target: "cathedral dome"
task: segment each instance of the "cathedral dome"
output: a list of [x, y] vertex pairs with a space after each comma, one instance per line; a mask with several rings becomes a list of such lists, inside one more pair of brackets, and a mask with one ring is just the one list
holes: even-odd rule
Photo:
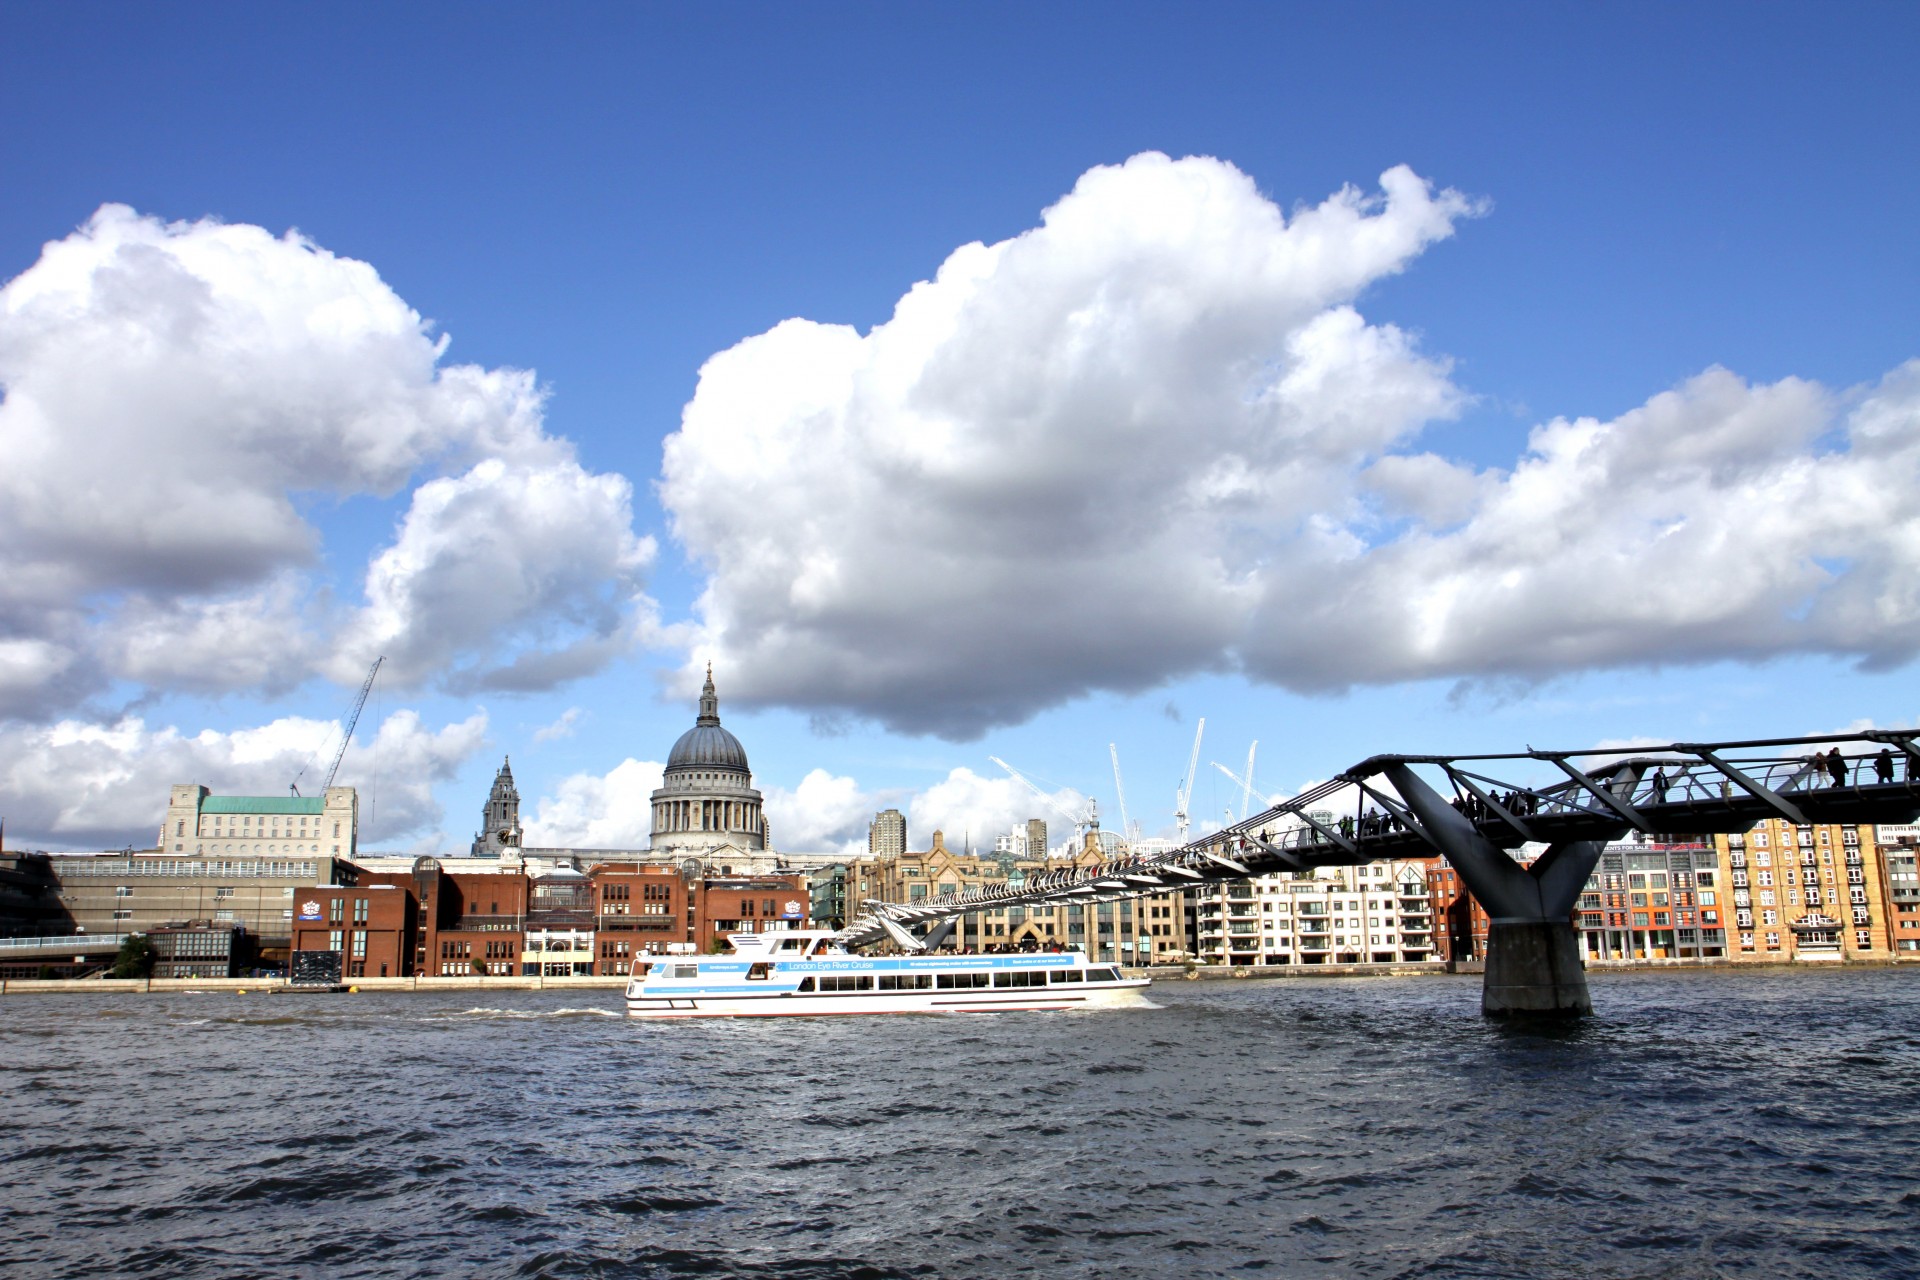
[[667, 771], [696, 767], [719, 768], [749, 773], [748, 760], [743, 746], [732, 732], [717, 724], [698, 724], [684, 733], [673, 745], [666, 766]]
[[721, 725], [717, 708], [717, 696], [710, 668], [700, 701], [700, 711], [695, 726], [680, 736], [671, 749], [666, 765], [666, 772], [697, 768], [718, 768], [746, 774], [750, 772], [746, 752], [738, 739]]

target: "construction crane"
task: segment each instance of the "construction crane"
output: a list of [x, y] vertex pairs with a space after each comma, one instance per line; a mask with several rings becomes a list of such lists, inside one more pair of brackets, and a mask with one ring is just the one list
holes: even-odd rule
[[1203, 716], [1198, 722], [1188, 769], [1176, 794], [1175, 818], [1179, 840], [1182, 844], [1186, 844], [1189, 828], [1189, 805], [1206, 720]]
[[[1277, 795], [1270, 796], [1256, 791], [1252, 786], [1251, 771], [1244, 778], [1216, 760], [1212, 765], [1233, 782], [1242, 787], [1244, 796], [1259, 795], [1264, 805], [1273, 806], [1283, 803], [1288, 797]], [[1243, 800], [1243, 811], [1241, 817], [1245, 817], [1245, 803]]]
[[[321, 790], [322, 794], [332, 786], [378, 672], [384, 661], [384, 655], [379, 655], [370, 667], [347, 719], [340, 744], [327, 771]], [[304, 765], [290, 786], [292, 796], [299, 796], [298, 781], [307, 769]]]
[[1138, 825], [1129, 818], [1125, 799], [1120, 764], [1117, 752], [1117, 744], [1110, 743], [1110, 750], [1116, 787], [1116, 797], [1121, 811], [1122, 823], [1121, 831], [1129, 846], [1137, 843], [1139, 839]]
[[1076, 847], [1083, 842], [1087, 830], [1099, 831], [1097, 802], [1090, 798], [1085, 813], [1076, 813], [1069, 809], [1037, 784], [998, 756], [989, 756], [990, 760], [1024, 785], [1044, 802], [1063, 815], [1074, 826]]
[[1243, 820], [1247, 817], [1252, 791], [1252, 781], [1258, 741], [1254, 739], [1250, 746], [1245, 771], [1239, 819]]

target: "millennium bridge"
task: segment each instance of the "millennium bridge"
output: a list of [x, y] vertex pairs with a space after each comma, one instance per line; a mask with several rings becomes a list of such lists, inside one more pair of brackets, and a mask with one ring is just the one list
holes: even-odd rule
[[[1920, 815], [1920, 731], [1874, 730], [1842, 735], [1573, 751], [1528, 750], [1504, 755], [1375, 755], [1284, 802], [1169, 852], [1047, 872], [1012, 884], [909, 903], [866, 901], [864, 914], [838, 936], [851, 947], [890, 940], [910, 952], [940, 946], [966, 914], [1003, 908], [1098, 903], [1277, 873], [1443, 855], [1491, 918], [1481, 1009], [1488, 1016], [1578, 1017], [1593, 1012], [1571, 912], [1606, 844], [1629, 833], [1733, 834], [1776, 817], [1797, 825], [1906, 823]], [[1545, 848], [1524, 866], [1507, 852], [1525, 844]], [[1352, 804], [1352, 812], [1335, 816], [1328, 806]]]

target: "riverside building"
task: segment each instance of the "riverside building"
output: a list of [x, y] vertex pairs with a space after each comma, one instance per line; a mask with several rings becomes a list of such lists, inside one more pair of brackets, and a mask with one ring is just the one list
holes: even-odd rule
[[1875, 830], [1875, 841], [1879, 848], [1888, 891], [1890, 935], [1896, 958], [1920, 959], [1920, 824], [1879, 825]]
[[155, 851], [197, 857], [263, 857], [268, 859], [302, 857], [354, 858], [357, 838], [357, 793], [353, 787], [328, 787], [322, 797], [285, 796], [218, 796], [199, 784], [174, 785]]
[[1722, 870], [1715, 846], [1702, 841], [1612, 843], [1603, 851], [1576, 906], [1576, 921], [1586, 958], [1592, 961], [1623, 961], [1671, 959], [1718, 960], [1728, 956], [1728, 878]]
[[1205, 963], [1235, 966], [1428, 963], [1440, 960], [1434, 943], [1434, 915], [1426, 861], [1387, 861], [1352, 867], [1323, 867], [1308, 875], [1275, 874], [1188, 892], [1194, 901], [1196, 957]]
[[1742, 833], [1714, 837], [1719, 864], [1732, 899], [1731, 958], [1737, 961], [1828, 961], [1893, 958], [1896, 929], [1890, 929], [1888, 866], [1875, 844], [1875, 828], [1844, 824], [1799, 825], [1773, 819]]

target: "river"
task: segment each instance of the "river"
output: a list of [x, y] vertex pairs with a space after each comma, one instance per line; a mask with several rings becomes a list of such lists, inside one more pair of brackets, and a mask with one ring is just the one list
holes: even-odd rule
[[0, 1000], [0, 1275], [27, 1277], [763, 1277], [864, 1280], [892, 1277], [1914, 1277], [1920, 1263], [1920, 970], [1595, 973], [1596, 1018], [1566, 1031], [1521, 1031], [1480, 1019], [1477, 978], [1158, 982], [1153, 1011], [642, 1023], [621, 1016], [619, 991], [8, 996]]

